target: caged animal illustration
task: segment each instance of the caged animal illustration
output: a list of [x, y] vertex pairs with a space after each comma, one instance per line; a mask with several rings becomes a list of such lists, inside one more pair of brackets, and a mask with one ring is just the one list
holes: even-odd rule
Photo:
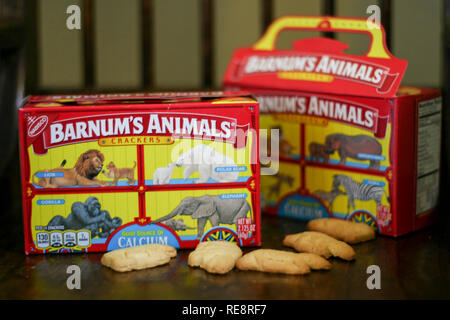
[[104, 156], [99, 150], [91, 149], [80, 155], [74, 167], [70, 169], [63, 168], [67, 160], [63, 160], [59, 167], [51, 170], [39, 170], [40, 173], [58, 172], [63, 173], [63, 176], [47, 177], [42, 177], [37, 181], [35, 181], [36, 172], [33, 176], [33, 184], [46, 188], [52, 188], [76, 186], [91, 186], [95, 185], [100, 186], [110, 185], [110, 183], [96, 179], [99, 173], [102, 171]]
[[284, 183], [290, 187], [292, 187], [294, 181], [294, 177], [285, 174], [277, 173], [277, 174], [273, 176], [276, 180], [277, 181], [273, 184], [269, 186], [268, 197], [269, 198], [273, 196], [271, 195], [274, 195], [278, 197], [280, 194], [281, 188]]
[[54, 229], [63, 230], [78, 230], [85, 229], [90, 231], [92, 238], [96, 237], [105, 238], [109, 236], [114, 230], [122, 225], [122, 219], [118, 217], [111, 218], [109, 212], [105, 210], [101, 210], [101, 205], [97, 198], [93, 197], [88, 197], [85, 202], [74, 202], [71, 207], [71, 213], [65, 218], [59, 215], [53, 217], [48, 223], [47, 228], [49, 231]]
[[[340, 159], [340, 164], [345, 166], [346, 159], [349, 158], [355, 159], [361, 161], [359, 154], [369, 154], [378, 156], [382, 154], [382, 146], [376, 139], [367, 135], [356, 135], [352, 136], [338, 133], [329, 135], [326, 138], [325, 149], [324, 151], [329, 154], [333, 154], [336, 150], [338, 152]], [[380, 165], [380, 160], [369, 159], [370, 164], [368, 168], [375, 169], [379, 169]]]
[[[273, 127], [266, 132], [264, 131], [260, 133], [260, 156], [261, 166], [269, 167], [268, 163], [273, 159], [274, 160], [279, 158], [279, 131], [278, 127]], [[274, 129], [278, 130], [275, 134], [274, 133]]]
[[[270, 128], [272, 129], [270, 130], [278, 130], [279, 137], [278, 146], [279, 150], [276, 151], [278, 151], [280, 156], [285, 157], [289, 157], [293, 154], [294, 148], [288, 140], [285, 135], [283, 130], [281, 126], [275, 126]], [[269, 157], [273, 155], [271, 153], [272, 147], [271, 143], [272, 139], [271, 135], [269, 134], [267, 142], [268, 154]]]
[[190, 227], [185, 224], [183, 219], [170, 219], [163, 222], [161, 222], [175, 231], [184, 231], [190, 229], [196, 229], [192, 227]]
[[[377, 186], [369, 184], [356, 182], [349, 177], [344, 175], [333, 175], [333, 190], [337, 189], [341, 186], [343, 186], [347, 195], [348, 199], [347, 212], [347, 216], [350, 212], [350, 207], [353, 207], [353, 210], [356, 210], [354, 200], [368, 201], [372, 200], [376, 202], [377, 206], [381, 205], [382, 198], [384, 193], [385, 193], [384, 188]], [[390, 202], [389, 198], [386, 193], [386, 197], [389, 203]]]
[[169, 184], [175, 167], [176, 166], [173, 162], [165, 167], [161, 167], [156, 169], [153, 175], [153, 183], [154, 185], [158, 185]]
[[209, 221], [214, 228], [220, 224], [237, 224], [237, 218], [245, 218], [250, 211], [251, 213], [251, 207], [245, 199], [223, 199], [218, 195], [205, 195], [200, 197], [185, 197], [174, 210], [167, 215], [151, 222], [154, 223], [162, 223], [179, 215], [188, 215], [197, 220], [197, 239], [200, 239], [203, 235], [206, 224]]
[[329, 155], [326, 151], [326, 146], [315, 142], [311, 142], [308, 147], [309, 148], [310, 156], [310, 160], [313, 161], [323, 161], [327, 164], [329, 159]]
[[338, 188], [330, 191], [318, 190], [317, 190], [312, 194], [323, 201], [328, 203], [329, 205], [330, 210], [332, 210], [333, 203], [336, 198], [337, 197], [341, 195], [346, 195], [346, 193]]
[[108, 172], [103, 171], [102, 169], [102, 173], [106, 175], [109, 179], [110, 178], [114, 179], [113, 185], [117, 185], [119, 179], [127, 179], [128, 181], [128, 185], [133, 185], [135, 182], [135, 177], [134, 179], [135, 174], [136, 162], [135, 160], [134, 163], [133, 167], [129, 168], [118, 168], [112, 160], [107, 166]]
[[195, 172], [199, 172], [200, 176], [194, 183], [206, 183], [211, 178], [216, 181], [221, 182], [235, 182], [239, 176], [239, 172], [228, 171], [228, 170], [221, 171], [220, 168], [227, 167], [235, 167], [236, 163], [231, 158], [219, 153], [209, 146], [200, 143], [188, 151], [180, 155], [176, 162], [176, 166], [185, 168], [183, 175], [184, 179], [188, 178]]

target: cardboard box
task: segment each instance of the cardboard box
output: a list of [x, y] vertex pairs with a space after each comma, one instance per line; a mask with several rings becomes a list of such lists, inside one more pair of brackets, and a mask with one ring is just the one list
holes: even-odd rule
[[19, 112], [25, 247], [26, 253], [100, 252], [149, 243], [163, 243], [179, 248], [194, 248], [198, 242], [222, 239], [233, 241], [242, 246], [260, 246], [260, 191], [258, 149], [258, 103], [250, 96], [243, 93], [204, 92], [192, 93], [174, 93], [60, 96], [32, 96], [26, 99]]
[[[438, 202], [439, 186], [441, 124], [441, 93], [436, 90], [399, 86], [407, 65], [406, 61], [393, 57], [386, 48], [383, 28], [363, 19], [328, 17], [287, 16], [274, 21], [263, 36], [253, 47], [238, 49], [234, 54], [224, 76], [224, 88], [249, 90], [260, 102], [260, 129], [279, 129], [279, 153], [266, 153], [261, 146], [261, 160], [271, 157], [273, 162], [280, 161], [277, 174], [261, 176], [262, 206], [265, 213], [307, 220], [326, 217], [340, 218], [369, 224], [381, 234], [399, 236], [426, 226], [435, 221]], [[372, 40], [367, 52], [361, 56], [345, 54], [346, 44], [329, 38], [311, 38], [293, 42], [293, 48], [289, 50], [276, 50], [275, 45], [280, 32], [291, 29], [366, 33]]]

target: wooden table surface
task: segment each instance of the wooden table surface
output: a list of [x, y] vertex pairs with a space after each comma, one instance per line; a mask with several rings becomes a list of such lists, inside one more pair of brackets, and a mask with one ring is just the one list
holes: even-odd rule
[[[13, 160], [0, 179], [3, 190], [0, 197], [3, 208], [0, 217], [0, 299], [184, 299], [259, 299], [411, 299], [450, 299], [450, 227], [447, 210], [442, 210], [440, 222], [432, 227], [397, 239], [380, 236], [375, 240], [354, 246], [357, 256], [355, 261], [349, 262], [333, 259], [331, 271], [314, 272], [305, 276], [294, 276], [234, 270], [227, 275], [211, 275], [202, 270], [190, 268], [186, 263], [190, 250], [180, 250], [177, 256], [167, 265], [152, 269], [126, 273], [117, 273], [101, 265], [100, 261], [102, 254], [47, 255], [27, 256], [23, 253], [23, 237], [19, 174], [17, 165]], [[305, 222], [262, 216], [262, 247], [289, 250], [281, 244], [285, 234], [305, 231]], [[81, 273], [81, 289], [68, 290], [66, 283], [68, 277], [67, 268], [72, 265], [80, 266]], [[369, 290], [366, 283], [369, 275], [366, 268], [371, 265], [379, 265], [381, 273], [381, 289]], [[255, 248], [244, 248], [245, 253]]]

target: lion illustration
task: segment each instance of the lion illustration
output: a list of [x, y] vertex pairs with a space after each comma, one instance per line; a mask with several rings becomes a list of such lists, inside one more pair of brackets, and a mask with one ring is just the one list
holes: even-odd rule
[[[97, 175], [102, 171], [104, 156], [99, 150], [91, 149], [80, 155], [74, 167], [70, 169], [64, 169], [63, 167], [67, 161], [65, 159], [59, 167], [51, 170], [44, 170], [38, 171], [45, 177], [40, 177], [36, 183], [35, 179], [37, 172], [33, 175], [33, 183], [44, 188], [70, 187], [71, 186], [91, 186], [95, 185], [104, 186], [110, 183], [96, 179]], [[62, 177], [56, 174], [53, 175], [48, 173], [62, 173]]]
[[109, 178], [115, 179], [114, 180], [113, 185], [117, 185], [119, 179], [128, 179], [128, 185], [133, 185], [135, 182], [134, 173], [136, 166], [136, 161], [134, 161], [134, 166], [130, 168], [118, 168], [112, 160], [106, 167], [109, 171], [110, 172], [101, 171]]

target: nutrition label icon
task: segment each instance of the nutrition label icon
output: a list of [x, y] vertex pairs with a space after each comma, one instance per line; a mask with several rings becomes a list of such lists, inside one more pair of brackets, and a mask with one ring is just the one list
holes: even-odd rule
[[39, 248], [46, 248], [50, 246], [50, 238], [48, 233], [46, 232], [41, 232], [36, 234], [36, 246]]
[[50, 243], [51, 247], [61, 247], [63, 244], [63, 237], [61, 232], [52, 232], [54, 233], [50, 233]]
[[75, 232], [65, 232], [64, 235], [64, 246], [67, 247], [72, 247], [76, 246], [76, 241], [77, 241]]
[[90, 233], [87, 231], [81, 231], [77, 233], [77, 240], [78, 246], [83, 247], [88, 247], [90, 244]]

